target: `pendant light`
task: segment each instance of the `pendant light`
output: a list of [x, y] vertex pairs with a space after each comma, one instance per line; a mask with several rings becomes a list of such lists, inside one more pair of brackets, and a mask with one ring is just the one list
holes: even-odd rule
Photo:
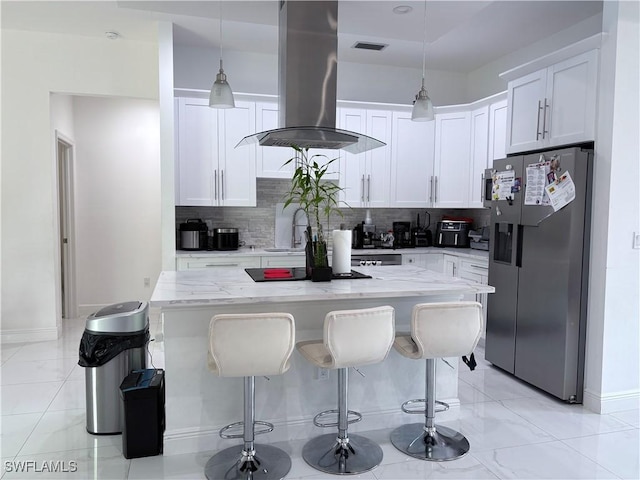
[[434, 115], [432, 102], [425, 88], [425, 70], [426, 48], [426, 44], [427, 26], [426, 19], [427, 5], [425, 0], [424, 11], [424, 24], [423, 47], [422, 83], [421, 88], [415, 98], [411, 119], [414, 121], [429, 121], [434, 119]]
[[220, 68], [215, 81], [211, 88], [209, 99], [209, 106], [213, 108], [234, 108], [235, 104], [232, 90], [227, 81], [227, 77], [223, 70], [222, 49], [222, 25], [221, 2], [218, 3], [219, 9], [220, 48]]

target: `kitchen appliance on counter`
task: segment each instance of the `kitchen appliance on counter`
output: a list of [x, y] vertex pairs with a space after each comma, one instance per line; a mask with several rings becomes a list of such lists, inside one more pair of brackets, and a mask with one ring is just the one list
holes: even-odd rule
[[356, 249], [371, 248], [375, 247], [374, 241], [376, 226], [363, 222], [356, 225], [353, 230], [352, 239], [352, 248]]
[[420, 216], [418, 213], [417, 216], [416, 227], [412, 228], [413, 243], [415, 247], [428, 247], [432, 246], [432, 236], [431, 232], [428, 228], [430, 224], [430, 215], [428, 212], [424, 212], [427, 219], [426, 227], [420, 227]]
[[394, 253], [378, 253], [372, 254], [351, 254], [351, 266], [377, 266], [402, 265], [402, 255]]
[[470, 230], [469, 234], [470, 242], [470, 248], [478, 250], [489, 251], [490, 229], [487, 225], [479, 230]]
[[[489, 284], [495, 287], [495, 294], [488, 295], [485, 358], [496, 366], [537, 387], [565, 401], [581, 403], [583, 399], [589, 253], [592, 173], [594, 156], [592, 149], [572, 148], [514, 156], [494, 161], [492, 170], [486, 172], [493, 181], [493, 198], [491, 202]], [[576, 196], [556, 212], [551, 205], [545, 187], [551, 185], [550, 191], [568, 189]], [[568, 184], [554, 183], [562, 175]]]
[[213, 228], [213, 240], [214, 244], [213, 246], [214, 250], [228, 251], [229, 250], [237, 250], [239, 246], [239, 234], [237, 228]]
[[471, 225], [468, 221], [456, 220], [445, 220], [437, 222], [435, 246], [439, 247], [469, 248], [470, 244], [469, 233]]
[[392, 222], [393, 239], [393, 248], [414, 248], [413, 239], [411, 229], [411, 222]]
[[180, 241], [180, 248], [183, 250], [203, 250], [207, 248], [208, 229], [206, 223], [199, 219], [189, 219], [179, 225]]

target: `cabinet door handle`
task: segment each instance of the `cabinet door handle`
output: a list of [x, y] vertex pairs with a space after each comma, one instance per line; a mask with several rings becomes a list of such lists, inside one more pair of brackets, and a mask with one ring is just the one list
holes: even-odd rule
[[481, 196], [480, 201], [482, 204], [484, 200], [484, 187], [485, 189], [484, 180], [484, 173], [481, 174], [481, 179], [480, 198]]
[[438, 200], [437, 201], [438, 193], [438, 178], [439, 177], [435, 176], [435, 180], [434, 197], [434, 203], [437, 204]]
[[204, 266], [209, 267], [218, 267], [229, 266], [236, 267], [240, 265], [237, 263], [222, 263], [220, 264], [207, 264]]
[[544, 101], [543, 118], [543, 130], [542, 135], [543, 139], [545, 139], [545, 135], [549, 133], [547, 129], [547, 110], [549, 107], [547, 100], [547, 98], [546, 97]]
[[218, 169], [214, 170], [214, 199], [217, 200], [218, 198], [218, 185], [217, 174], [217, 170]]
[[541, 102], [539, 99], [538, 104], [537, 115], [536, 134], [536, 140], [539, 140], [540, 135], [542, 135], [542, 132], [540, 132], [540, 112], [543, 108], [541, 104]]
[[225, 198], [225, 187], [224, 174], [224, 170], [221, 170], [221, 200], [224, 200]]
[[430, 184], [429, 199], [429, 203], [431, 204], [433, 200], [433, 176], [431, 176], [430, 179]]
[[361, 181], [361, 202], [364, 203], [365, 199], [365, 185], [364, 187], [365, 177], [363, 173]]
[[371, 177], [369, 174], [367, 177], [367, 202], [370, 202], [370, 197]]

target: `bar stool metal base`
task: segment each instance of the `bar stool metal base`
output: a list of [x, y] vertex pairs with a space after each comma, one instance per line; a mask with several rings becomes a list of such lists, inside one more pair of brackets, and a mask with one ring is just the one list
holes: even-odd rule
[[306, 443], [302, 451], [303, 458], [310, 466], [325, 473], [341, 475], [354, 475], [372, 470], [381, 463], [383, 456], [382, 448], [376, 443], [361, 435], [350, 435], [345, 443], [339, 441], [335, 433], [318, 436]]
[[402, 425], [391, 432], [391, 442], [397, 449], [410, 456], [420, 459], [434, 461], [446, 461], [458, 459], [463, 456], [469, 451], [470, 447], [468, 440], [460, 433], [444, 426], [436, 425], [436, 430], [434, 436], [427, 436], [424, 423]]
[[280, 480], [286, 476], [291, 468], [291, 459], [288, 454], [279, 448], [268, 445], [257, 444], [254, 455], [244, 455], [242, 445], [233, 446], [221, 451], [210, 458], [205, 467], [205, 475], [208, 480]]

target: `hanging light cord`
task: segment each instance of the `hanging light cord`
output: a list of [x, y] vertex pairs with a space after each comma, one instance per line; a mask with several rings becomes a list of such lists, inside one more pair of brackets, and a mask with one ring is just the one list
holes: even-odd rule
[[220, 41], [219, 39], [220, 59], [220, 69], [221, 73], [223, 71], [222, 54], [222, 22], [221, 5], [221, 1], [218, 2], [219, 12], [219, 33]]
[[424, 89], [425, 83], [425, 76], [426, 54], [426, 46], [427, 24], [426, 20], [427, 16], [427, 1], [425, 0], [424, 5], [424, 17], [423, 46], [423, 55], [422, 78], [422, 89]]

